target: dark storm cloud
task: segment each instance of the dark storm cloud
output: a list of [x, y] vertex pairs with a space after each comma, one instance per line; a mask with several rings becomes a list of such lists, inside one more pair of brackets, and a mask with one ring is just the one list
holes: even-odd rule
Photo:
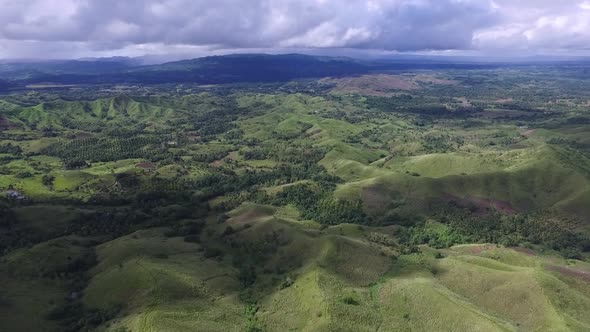
[[55, 55], [70, 49], [78, 54], [100, 54], [111, 51], [123, 53], [144, 52], [161, 52], [168, 48], [189, 50], [233, 49], [346, 48], [403, 51], [488, 49], [516, 48], [523, 49], [564, 48], [581, 49], [588, 48], [589, 34], [590, 4], [582, 1], [517, 0], [267, 0], [28, 0], [0, 0], [0, 56], [27, 54], [33, 49]]

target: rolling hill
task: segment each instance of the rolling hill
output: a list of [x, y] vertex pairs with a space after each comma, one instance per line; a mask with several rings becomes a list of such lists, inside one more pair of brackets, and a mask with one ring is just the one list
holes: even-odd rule
[[[47, 89], [15, 90], [0, 97], [0, 284], [0, 331], [135, 331], [587, 331], [590, 327], [590, 147], [588, 120], [590, 81], [566, 67], [480, 67], [464, 70], [449, 62], [444, 70], [429, 62], [419, 69], [406, 70], [371, 72], [380, 68], [395, 68], [396, 63], [293, 55], [233, 55], [146, 66], [81, 72], [73, 63], [47, 69], [46, 78], [90, 84]], [[131, 85], [103, 84], [137, 80]], [[316, 80], [313, 75], [341, 76]], [[174, 83], [147, 86], [141, 82]]]

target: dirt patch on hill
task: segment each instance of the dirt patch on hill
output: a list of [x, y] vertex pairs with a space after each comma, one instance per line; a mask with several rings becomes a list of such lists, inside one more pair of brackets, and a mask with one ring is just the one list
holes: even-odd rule
[[75, 134], [75, 139], [83, 139], [92, 137], [92, 134], [84, 132], [79, 132]]
[[426, 85], [456, 85], [460, 83], [456, 81], [439, 78], [433, 75], [420, 74], [418, 75], [403, 75], [381, 74], [371, 74], [359, 76], [340, 78], [328, 78], [320, 80], [321, 83], [334, 84], [337, 86], [331, 91], [336, 93], [357, 94], [371, 96], [380, 96], [387, 97], [396, 95], [403, 91], [408, 91], [421, 89]]
[[375, 186], [371, 186], [363, 189], [361, 193], [361, 199], [365, 206], [367, 210], [372, 211], [381, 211], [385, 209], [391, 203], [391, 199], [379, 188]]
[[484, 198], [473, 196], [468, 195], [464, 197], [460, 197], [456, 195], [449, 193], [445, 193], [444, 195], [448, 202], [458, 205], [460, 207], [469, 209], [473, 212], [480, 215], [485, 215], [489, 213], [493, 210], [505, 214], [515, 214], [517, 211], [510, 202], [506, 201], [492, 199], [488, 198]]
[[528, 248], [518, 247], [513, 247], [511, 249], [519, 253], [526, 254], [524, 255], [531, 256], [537, 256], [537, 253], [533, 250]]
[[535, 112], [531, 112], [512, 110], [503, 109], [501, 110], [487, 110], [475, 113], [476, 116], [485, 118], [490, 119], [500, 119], [502, 118], [507, 119], [527, 117], [531, 117], [535, 116]]
[[461, 105], [462, 107], [467, 108], [471, 107], [473, 106], [469, 99], [468, 99], [465, 97], [458, 97], [460, 98], [455, 98]]
[[314, 128], [316, 129], [311, 129], [307, 131], [307, 135], [308, 137], [316, 135], [321, 133], [324, 131], [320, 128]]
[[44, 83], [42, 84], [32, 84], [26, 85], [27, 90], [28, 89], [47, 89], [66, 88], [72, 88], [78, 86], [76, 85], [70, 85], [51, 83]]
[[143, 162], [145, 163], [139, 163], [134, 166], [137, 168], [149, 170], [155, 169], [155, 165], [151, 163]]
[[530, 137], [532, 135], [536, 132], [536, 129], [530, 129], [526, 131], [521, 134], [525, 136], [527, 137]]
[[426, 83], [440, 85], [455, 85], [459, 84], [459, 82], [454, 80], [444, 79], [438, 78], [434, 76], [430, 75], [426, 75], [420, 74], [421, 75], [416, 75], [413, 80], [417, 82]]
[[208, 164], [211, 167], [217, 168], [222, 166], [224, 163], [224, 161], [222, 160], [216, 160]]
[[476, 255], [480, 254], [485, 251], [489, 250], [493, 250], [498, 248], [498, 246], [494, 244], [485, 244], [483, 245], [478, 245], [470, 246], [469, 248], [469, 252]]
[[13, 124], [4, 116], [0, 115], [0, 130], [7, 130], [12, 128], [16, 128], [17, 126]]
[[547, 270], [557, 272], [563, 275], [580, 279], [586, 282], [590, 283], [590, 272], [578, 270], [566, 267], [560, 266], [556, 266], [552, 265], [547, 267]]
[[10, 122], [5, 117], [1, 116], [0, 117], [0, 129], [8, 129], [10, 125]]
[[326, 79], [322, 80], [323, 83], [334, 84], [337, 86], [331, 91], [337, 93], [356, 94], [374, 96], [391, 96], [400, 91], [405, 91], [418, 89], [421, 87], [410, 79], [394, 75], [380, 74], [374, 75], [366, 75], [355, 77], [350, 77], [334, 79]]
[[474, 197], [468, 197], [469, 200], [479, 206], [484, 207], [490, 207], [495, 209], [503, 213], [512, 214], [516, 213], [516, 210], [512, 206], [510, 202], [506, 201], [490, 199]]
[[306, 137], [312, 139], [317, 140], [322, 138], [324, 133], [324, 130], [318, 128], [316, 129], [310, 130], [306, 133]]
[[229, 223], [242, 224], [255, 221], [264, 218], [271, 217], [273, 214], [273, 212], [263, 208], [251, 208], [238, 215], [231, 217], [228, 221]]

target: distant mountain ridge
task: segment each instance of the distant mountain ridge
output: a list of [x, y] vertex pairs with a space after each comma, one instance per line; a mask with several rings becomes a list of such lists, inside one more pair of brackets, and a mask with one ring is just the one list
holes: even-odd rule
[[3, 79], [12, 81], [27, 80], [35, 81], [37, 77], [41, 77], [49, 75], [59, 76], [60, 75], [98, 75], [120, 71], [139, 65], [140, 63], [130, 58], [121, 58], [109, 59], [87, 60], [58, 60], [34, 62], [24, 61], [26, 62], [8, 62], [0, 63], [0, 74]]
[[0, 79], [0, 92], [5, 91], [9, 89], [10, 85], [9, 83], [5, 81]]
[[[8, 62], [0, 62], [0, 77], [12, 84], [23, 86], [27, 84], [43, 83], [72, 84], [114, 84], [121, 83], [144, 84], [185, 83], [210, 84], [219, 84], [249, 82], [281, 82], [295, 79], [362, 74], [375, 71], [422, 69], [481, 69], [512, 65], [525, 65], [525, 63], [513, 63], [486, 61], [461, 57], [405, 56], [380, 59], [364, 60], [342, 57], [319, 56], [298, 54], [282, 54], [278, 55], [260, 54], [233, 54], [220, 56], [211, 56], [152, 65], [142, 65], [142, 60], [138, 58], [115, 57], [111, 58], [14, 63]], [[588, 63], [570, 61], [566, 64]], [[553, 64], [545, 60], [544, 64]], [[0, 90], [4, 87], [0, 81]]]

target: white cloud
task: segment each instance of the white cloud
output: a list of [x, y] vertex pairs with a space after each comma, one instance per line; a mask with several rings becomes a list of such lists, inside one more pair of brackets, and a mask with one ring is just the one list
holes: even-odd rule
[[500, 50], [515, 50], [530, 52], [538, 50], [590, 49], [590, 1], [570, 0], [278, 0], [125, 0], [30, 0], [24, 1], [0, 0], [0, 57], [11, 55], [31, 56], [58, 51], [66, 45], [71, 45], [72, 53], [127, 52], [131, 50], [141, 50], [150, 44], [149, 51], [162, 47], [157, 51], [197, 48], [225, 48], [234, 50], [286, 48], [336, 48], [371, 49], [391, 51]]
[[514, 49], [531, 52], [552, 52], [557, 53], [567, 51], [576, 51], [590, 49], [590, 11], [583, 8], [590, 8], [590, 1], [582, 2], [574, 0], [562, 0], [558, 1], [550, 0], [522, 0], [518, 1], [510, 0], [495, 0], [497, 6], [503, 17], [502, 21], [494, 27], [478, 31], [474, 36], [473, 43], [475, 47], [484, 50], [505, 50], [510, 51]]

